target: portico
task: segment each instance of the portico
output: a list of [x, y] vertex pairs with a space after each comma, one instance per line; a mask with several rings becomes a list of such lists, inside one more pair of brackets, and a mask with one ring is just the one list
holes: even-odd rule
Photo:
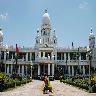
[[54, 77], [54, 64], [51, 62], [41, 62], [43, 63], [39, 63], [38, 66], [38, 77], [42, 76], [42, 74], [43, 76], [45, 72], [49, 77]]

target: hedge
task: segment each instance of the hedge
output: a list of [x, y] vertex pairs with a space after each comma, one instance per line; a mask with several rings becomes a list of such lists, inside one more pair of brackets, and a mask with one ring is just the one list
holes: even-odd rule
[[13, 88], [17, 86], [21, 86], [19, 85], [24, 84], [31, 82], [33, 80], [31, 78], [27, 77], [22, 77], [18, 76], [20, 77], [13, 79], [15, 78], [10, 77], [3, 73], [0, 73], [0, 92], [1, 92], [8, 89], [9, 88]]
[[[74, 81], [71, 77], [71, 79], [61, 80], [61, 82], [69, 84], [80, 88], [84, 89], [88, 91], [89, 89], [89, 82], [88, 84], [89, 80], [88, 78], [82, 79], [74, 79]], [[91, 83], [91, 92], [96, 92], [96, 84], [92, 84], [92, 81]]]

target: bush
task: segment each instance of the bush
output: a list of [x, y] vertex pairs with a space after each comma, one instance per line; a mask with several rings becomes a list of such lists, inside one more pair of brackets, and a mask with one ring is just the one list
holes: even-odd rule
[[81, 79], [74, 79], [74, 81], [71, 77], [71, 79], [62, 80], [62, 82], [75, 86], [80, 88], [88, 90], [89, 89], [88, 86], [88, 79], [83, 80]]
[[9, 88], [14, 88], [16, 86], [20, 86], [22, 84], [26, 84], [28, 81], [28, 83], [32, 81], [33, 80], [29, 77], [25, 78], [27, 77], [23, 77], [19, 76], [15, 78], [10, 77], [4, 74], [5, 73], [0, 73], [0, 92], [5, 90]]

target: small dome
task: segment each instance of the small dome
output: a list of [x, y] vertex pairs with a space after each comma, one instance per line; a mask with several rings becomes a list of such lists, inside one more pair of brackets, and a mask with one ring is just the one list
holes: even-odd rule
[[44, 12], [42, 23], [46, 25], [47, 23], [49, 26], [50, 22], [50, 17], [47, 11], [48, 10], [45, 10], [45, 14]]
[[3, 33], [1, 27], [0, 30], [0, 36], [3, 36]]

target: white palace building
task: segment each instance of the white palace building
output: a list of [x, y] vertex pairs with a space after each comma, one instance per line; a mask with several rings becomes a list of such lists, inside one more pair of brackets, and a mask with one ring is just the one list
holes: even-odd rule
[[51, 25], [50, 17], [46, 9], [42, 19], [41, 29], [37, 30], [37, 35], [35, 39], [36, 39], [35, 46], [32, 48], [28, 48], [22, 47], [24, 48], [19, 48], [19, 54], [17, 62], [17, 67], [14, 65], [16, 65], [15, 58], [16, 48], [15, 48], [11, 46], [7, 46], [7, 47], [3, 45], [3, 36], [2, 27], [0, 30], [0, 63], [4, 64], [5, 67], [4, 68], [5, 73], [9, 75], [13, 74], [13, 73], [16, 67], [17, 69], [17, 73], [20, 75], [29, 75], [33, 77], [34, 78], [38, 78], [43, 75], [41, 74], [47, 73], [49, 77], [53, 77], [52, 78], [57, 76], [57, 77], [61, 75], [76, 76], [74, 75], [79, 74], [83, 76], [87, 76], [89, 75], [89, 71], [90, 65], [96, 72], [96, 52], [95, 41], [95, 37], [91, 29], [89, 36], [89, 48], [85, 47], [81, 47], [75, 48], [72, 42], [72, 48], [61, 48], [57, 47], [57, 38], [55, 33], [55, 29], [53, 32]]

